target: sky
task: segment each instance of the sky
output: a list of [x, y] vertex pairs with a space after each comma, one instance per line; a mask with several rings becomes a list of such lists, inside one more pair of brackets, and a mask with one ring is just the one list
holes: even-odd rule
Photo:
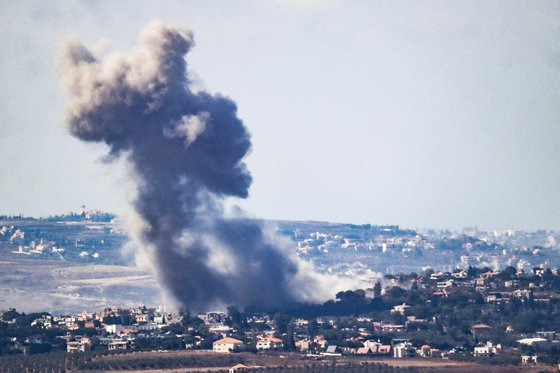
[[4, 0], [0, 20], [0, 213], [42, 216], [77, 211], [80, 206], [118, 212], [124, 209], [131, 193], [125, 165], [103, 163], [105, 149], [100, 145], [84, 144], [68, 135], [64, 121], [65, 96], [59, 78], [57, 61], [60, 45], [71, 37], [90, 46], [100, 55], [127, 50], [135, 45], [140, 28], [156, 18], [193, 29], [196, 45], [187, 56], [188, 70], [205, 89], [231, 97], [238, 104], [238, 114], [252, 133], [253, 149], [246, 161], [254, 179], [248, 200], [231, 200], [252, 215], [264, 218], [400, 225], [407, 228], [452, 228], [477, 226], [481, 229], [560, 229], [560, 3], [556, 1], [294, 1], [16, 1]]

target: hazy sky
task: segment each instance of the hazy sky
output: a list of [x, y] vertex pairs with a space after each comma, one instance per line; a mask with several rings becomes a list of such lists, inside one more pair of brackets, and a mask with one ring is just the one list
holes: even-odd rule
[[46, 215], [76, 211], [81, 204], [115, 212], [123, 207], [127, 190], [124, 170], [100, 163], [104, 148], [80, 143], [67, 134], [64, 125], [64, 97], [56, 70], [58, 47], [65, 38], [74, 37], [103, 53], [131, 48], [142, 26], [157, 17], [193, 29], [197, 45], [188, 56], [189, 67], [207, 89], [227, 95], [237, 102], [240, 116], [253, 134], [253, 150], [247, 162], [255, 178], [248, 201], [236, 201], [252, 214], [263, 218], [306, 219], [440, 228], [476, 225], [480, 228], [560, 229], [560, 2], [554, 1], [294, 1], [29, 1], [3, 1], [0, 22], [0, 214]]

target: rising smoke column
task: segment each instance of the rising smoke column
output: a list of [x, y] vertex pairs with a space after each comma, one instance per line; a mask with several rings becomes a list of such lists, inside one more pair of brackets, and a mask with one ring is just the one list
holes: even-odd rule
[[250, 135], [236, 113], [236, 104], [229, 98], [191, 89], [184, 57], [194, 44], [192, 32], [157, 21], [142, 29], [138, 47], [125, 54], [115, 54], [99, 60], [83, 45], [72, 41], [64, 47], [61, 68], [64, 85], [69, 95], [67, 106], [67, 124], [72, 135], [84, 141], [106, 143], [109, 147], [109, 159], [125, 157], [131, 168], [138, 192], [132, 206], [142, 220], [139, 237], [140, 244], [151, 261], [159, 282], [165, 292], [181, 305], [195, 311], [218, 305], [258, 305], [271, 308], [282, 307], [291, 302], [305, 300], [316, 291], [315, 275], [305, 270], [300, 261], [286, 254], [256, 221], [244, 219], [228, 219], [223, 216], [222, 199], [227, 196], [246, 197], [252, 180], [243, 160], [251, 147]]

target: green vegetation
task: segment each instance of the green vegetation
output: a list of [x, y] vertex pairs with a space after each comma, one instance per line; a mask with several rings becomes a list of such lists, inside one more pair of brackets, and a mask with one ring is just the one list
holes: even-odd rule
[[286, 367], [272, 367], [254, 368], [247, 370], [252, 373], [331, 373], [417, 373], [418, 369], [407, 367], [409, 368], [395, 367], [386, 364], [372, 363], [364, 363], [362, 364], [345, 364], [333, 365], [322, 364]]
[[102, 354], [89, 352], [83, 352], [68, 354], [59, 352], [33, 355], [13, 355], [0, 357], [0, 372], [7, 372], [35, 371], [40, 372], [48, 371], [91, 370], [161, 369], [185, 367], [216, 367], [229, 366], [245, 362], [242, 357], [235, 355], [189, 356], [177, 356], [145, 357], [131, 354], [115, 357], [118, 353], [106, 353]]

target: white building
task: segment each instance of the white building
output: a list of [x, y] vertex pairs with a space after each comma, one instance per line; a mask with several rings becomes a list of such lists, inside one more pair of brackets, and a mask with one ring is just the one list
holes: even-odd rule
[[126, 350], [128, 347], [128, 343], [126, 340], [120, 339], [114, 339], [108, 342], [108, 348], [110, 351], [115, 350]]
[[78, 341], [69, 341], [66, 343], [67, 347], [67, 352], [84, 352], [90, 350], [92, 347], [92, 342], [89, 338], [85, 337], [83, 337]]
[[300, 351], [304, 352], [305, 351], [309, 351], [311, 348], [313, 344], [313, 342], [307, 339], [302, 339], [304, 340], [299, 340], [295, 342], [296, 348]]
[[283, 343], [281, 339], [276, 338], [272, 337], [265, 337], [267, 338], [260, 339], [257, 341], [256, 348], [258, 350], [273, 350], [280, 349], [283, 347]]
[[544, 344], [548, 343], [548, 340], [543, 338], [537, 337], [533, 338], [526, 338], [517, 340], [518, 344], [533, 345]]
[[412, 344], [408, 342], [404, 342], [396, 345], [395, 345], [393, 349], [395, 358], [406, 358], [415, 357], [416, 355], [416, 350], [412, 345]]
[[502, 353], [502, 347], [500, 344], [494, 345], [493, 346], [492, 342], [488, 341], [485, 345], [481, 346], [478, 346], [474, 347], [473, 355], [476, 357], [485, 357], [500, 354]]
[[108, 324], [110, 325], [105, 325], [105, 329], [108, 333], [115, 334], [123, 330], [124, 329], [123, 325], [117, 324]]
[[401, 305], [394, 306], [392, 310], [391, 309], [391, 313], [399, 313], [403, 315], [404, 315], [408, 308], [412, 307], [410, 306], [405, 303], [404, 303]]
[[240, 350], [243, 345], [243, 342], [233, 338], [227, 337], [222, 339], [218, 340], [213, 343], [213, 350], [214, 352], [223, 353], [228, 353]]
[[372, 353], [377, 353], [379, 349], [382, 344], [380, 342], [373, 340], [365, 340], [367, 341], [363, 342], [363, 346], [368, 348], [371, 352]]

